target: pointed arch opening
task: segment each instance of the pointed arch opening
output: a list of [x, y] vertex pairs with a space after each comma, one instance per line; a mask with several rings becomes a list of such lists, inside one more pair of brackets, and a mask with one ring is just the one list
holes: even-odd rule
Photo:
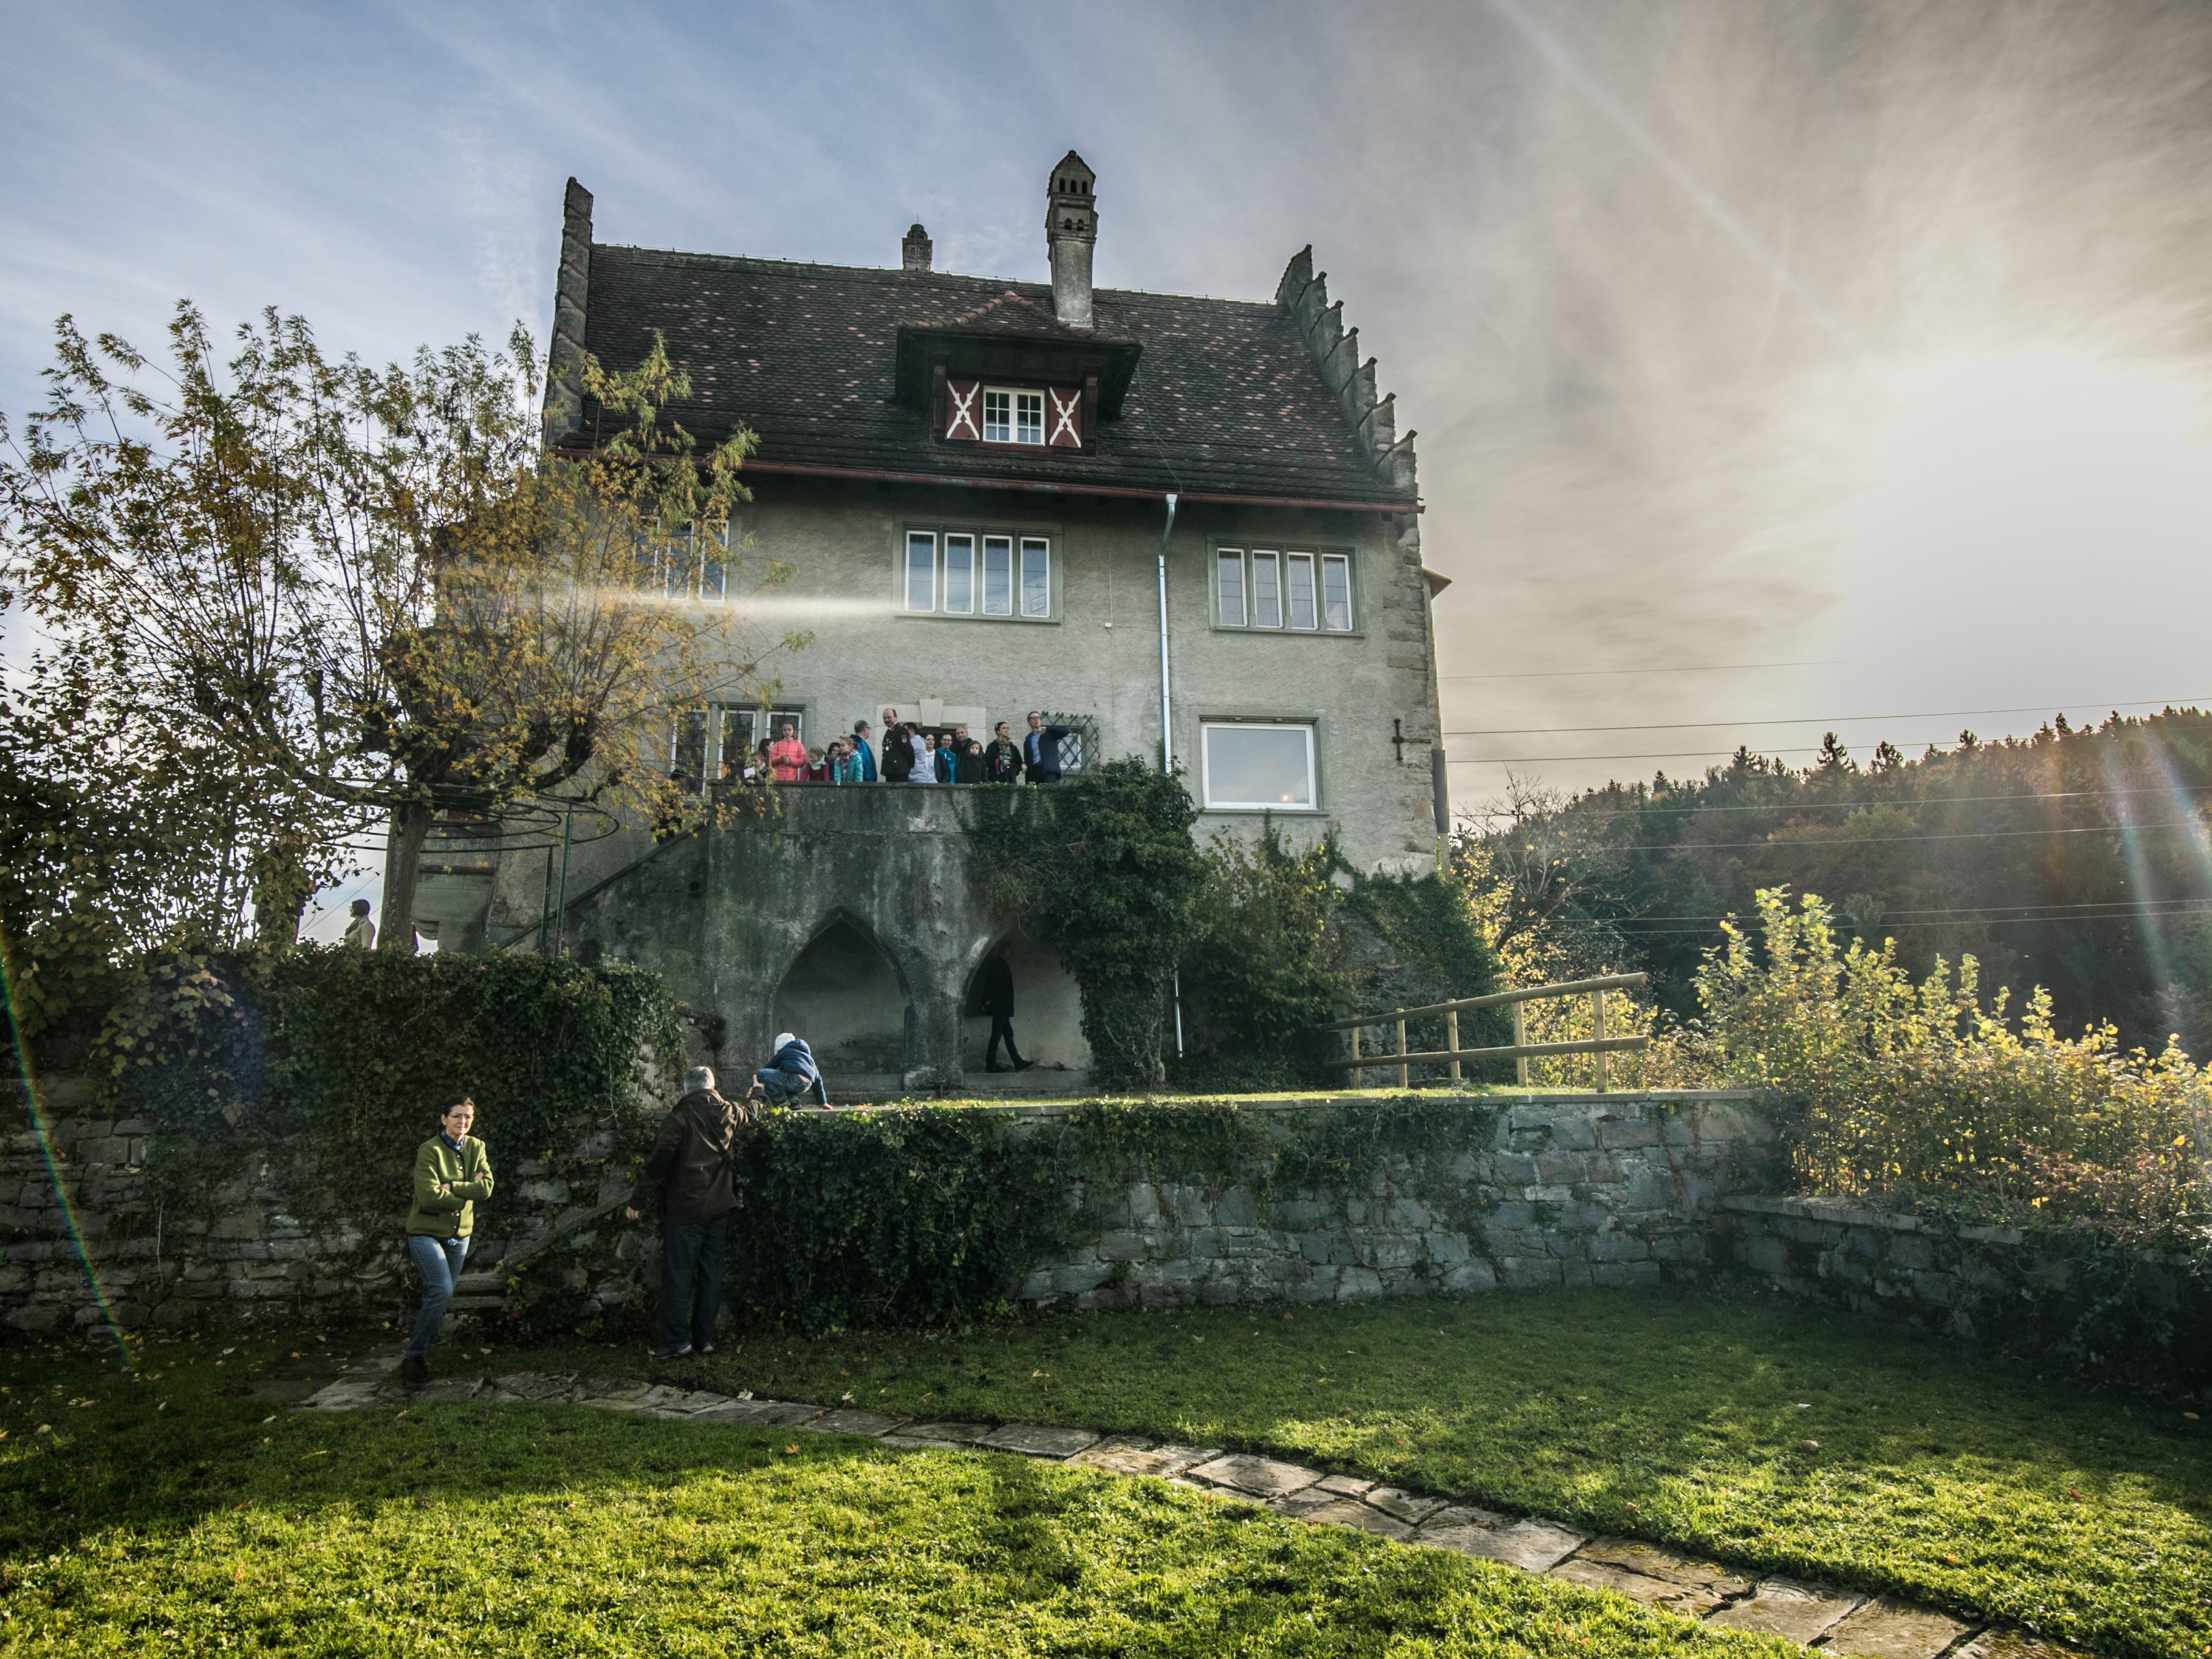
[[899, 1075], [908, 1067], [910, 1000], [894, 961], [871, 934], [842, 915], [834, 916], [799, 953], [778, 986], [772, 1003], [775, 1030], [792, 1031], [806, 1040], [827, 1073], [840, 1074]]
[[[962, 1063], [970, 1075], [984, 1071], [992, 1020], [984, 1008], [984, 974], [1000, 943], [1006, 943], [1014, 996], [1012, 1029], [1022, 1057], [1036, 1061], [1040, 1069], [1088, 1073], [1092, 1058], [1082, 1032], [1080, 994], [1075, 981], [1050, 948], [1018, 929], [995, 940], [975, 958], [962, 1003]], [[999, 1062], [1008, 1063], [1002, 1052]]]

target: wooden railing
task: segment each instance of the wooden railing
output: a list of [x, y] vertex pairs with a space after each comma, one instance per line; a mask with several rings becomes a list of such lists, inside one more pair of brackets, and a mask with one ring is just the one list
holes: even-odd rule
[[[1591, 1054], [1596, 1057], [1596, 1089], [1610, 1089], [1608, 1054], [1647, 1048], [1648, 1036], [1606, 1036], [1606, 995], [1608, 991], [1641, 987], [1648, 976], [1640, 972], [1558, 983], [1425, 1006], [1354, 1016], [1318, 1028], [1323, 1031], [1349, 1030], [1352, 1034], [1352, 1056], [1343, 1064], [1355, 1079], [1364, 1069], [1395, 1066], [1401, 1088], [1409, 1086], [1409, 1069], [1413, 1065], [1450, 1063], [1452, 1079], [1461, 1080], [1462, 1062], [1475, 1060], [1515, 1060], [1518, 1083], [1527, 1085], [1529, 1059], [1566, 1054]], [[1588, 994], [1593, 1005], [1593, 1036], [1584, 1040], [1534, 1043], [1527, 1042], [1524, 1006], [1532, 1001]], [[1465, 1049], [1459, 1047], [1458, 1015], [1462, 1012], [1498, 1006], [1511, 1007], [1515, 1042], [1510, 1045]], [[1447, 1048], [1442, 1050], [1407, 1053], [1407, 1022], [1442, 1014], [1447, 1017]], [[1362, 1055], [1360, 1032], [1366, 1028], [1395, 1024], [1396, 1052], [1373, 1055]]]

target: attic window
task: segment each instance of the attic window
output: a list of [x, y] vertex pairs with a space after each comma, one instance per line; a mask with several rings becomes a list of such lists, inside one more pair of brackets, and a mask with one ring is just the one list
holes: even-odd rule
[[983, 441], [1042, 446], [1046, 441], [1044, 422], [1044, 395], [1042, 392], [987, 386], [983, 394]]

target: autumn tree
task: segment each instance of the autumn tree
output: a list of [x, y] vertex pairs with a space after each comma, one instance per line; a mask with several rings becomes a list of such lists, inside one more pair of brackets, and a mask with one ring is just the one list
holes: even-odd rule
[[[538, 448], [537, 356], [520, 331], [503, 353], [470, 341], [383, 368], [323, 353], [305, 320], [270, 313], [240, 330], [225, 362], [198, 310], [177, 308], [164, 363], [61, 319], [46, 403], [15, 440], [0, 425], [0, 568], [94, 699], [233, 784], [250, 783], [266, 815], [242, 828], [248, 865], [275, 903], [289, 902], [331, 843], [331, 823], [389, 824], [381, 937], [389, 948], [412, 949], [414, 890], [424, 842], [440, 811], [489, 812], [534, 794], [669, 812], [696, 811], [648, 764], [672, 708], [760, 696], [763, 659], [804, 640], [752, 641], [741, 621], [739, 559], [726, 544], [750, 433], [703, 452], [662, 412], [689, 389], [660, 347], [626, 372], [586, 362], [585, 385], [617, 433], [587, 459], [552, 458]], [[749, 580], [773, 585], [784, 571], [762, 563]]]

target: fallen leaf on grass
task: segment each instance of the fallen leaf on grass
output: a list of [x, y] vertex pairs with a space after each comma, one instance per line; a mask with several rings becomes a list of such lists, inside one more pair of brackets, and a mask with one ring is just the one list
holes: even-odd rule
[[783, 1455], [787, 1456], [795, 1456], [799, 1455], [799, 1447], [795, 1444], [790, 1444], [783, 1448]]
[[1814, 1439], [1805, 1439], [1800, 1443], [1803, 1449], [1810, 1450], [1816, 1450], [1820, 1449], [1820, 1443]]

